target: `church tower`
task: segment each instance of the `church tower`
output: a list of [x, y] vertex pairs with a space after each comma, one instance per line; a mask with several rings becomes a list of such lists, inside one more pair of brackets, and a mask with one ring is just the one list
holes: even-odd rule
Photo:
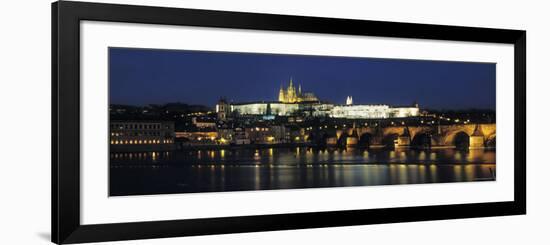
[[216, 111], [218, 120], [223, 121], [225, 121], [230, 113], [230, 106], [225, 98], [221, 98], [216, 105]]
[[283, 87], [282, 83], [280, 88], [279, 95], [279, 101], [281, 102], [285, 102], [286, 100], [285, 96], [285, 92], [283, 88]]
[[296, 102], [296, 91], [294, 87], [292, 78], [291, 77], [290, 82], [287, 92], [286, 98], [287, 102], [292, 103]]
[[346, 99], [346, 105], [353, 105], [353, 100], [352, 96], [348, 96]]

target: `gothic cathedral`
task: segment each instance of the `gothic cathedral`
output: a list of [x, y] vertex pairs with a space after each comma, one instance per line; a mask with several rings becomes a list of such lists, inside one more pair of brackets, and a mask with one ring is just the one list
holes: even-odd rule
[[279, 102], [286, 103], [290, 103], [311, 102], [318, 102], [318, 98], [312, 93], [304, 92], [303, 94], [301, 87], [301, 85], [298, 85], [298, 90], [294, 87], [292, 78], [291, 77], [289, 85], [286, 90], [284, 89], [282, 85], [281, 86], [279, 93]]

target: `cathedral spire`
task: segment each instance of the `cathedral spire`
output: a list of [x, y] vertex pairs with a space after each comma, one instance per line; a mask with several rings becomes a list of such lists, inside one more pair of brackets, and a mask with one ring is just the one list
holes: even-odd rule
[[279, 94], [279, 101], [281, 102], [285, 102], [285, 93], [282, 82], [280, 87]]
[[346, 101], [346, 105], [353, 105], [353, 100], [352, 96], [347, 96]]
[[302, 93], [301, 84], [299, 84], [298, 89], [298, 94], [301, 95]]
[[293, 79], [291, 76], [290, 79], [289, 89], [293, 87]]

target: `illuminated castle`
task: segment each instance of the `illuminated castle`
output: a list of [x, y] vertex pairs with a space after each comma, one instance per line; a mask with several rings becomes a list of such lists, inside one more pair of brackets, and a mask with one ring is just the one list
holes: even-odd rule
[[344, 118], [349, 119], [400, 118], [420, 116], [420, 110], [417, 103], [411, 106], [392, 106], [384, 104], [355, 104], [352, 96], [347, 96], [344, 104], [337, 104], [321, 101], [312, 93], [302, 92], [301, 84], [296, 88], [291, 77], [288, 87], [285, 90], [282, 85], [279, 91], [278, 101], [265, 101], [233, 103], [229, 103], [223, 99], [219, 101], [216, 107], [216, 111], [220, 120], [225, 120], [228, 114], [239, 115], [254, 115], [283, 116], [302, 115], [312, 117]]
[[294, 87], [292, 78], [291, 77], [289, 85], [286, 90], [284, 89], [282, 85], [281, 86], [279, 93], [279, 102], [286, 103], [290, 103], [311, 102], [315, 102], [319, 101], [317, 97], [312, 93], [307, 93], [309, 92], [302, 93], [301, 85], [299, 83], [297, 91], [295, 87]]

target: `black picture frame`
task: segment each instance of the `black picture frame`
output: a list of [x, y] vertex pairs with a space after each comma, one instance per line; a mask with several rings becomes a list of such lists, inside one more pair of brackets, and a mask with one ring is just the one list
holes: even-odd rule
[[[185, 9], [62, 1], [52, 4], [52, 184], [52, 231], [52, 242], [60, 244], [202, 235], [325, 227], [388, 223], [526, 214], [526, 31], [422, 24], [311, 17]], [[514, 44], [515, 125], [514, 142], [515, 151], [514, 168], [514, 201], [500, 202], [356, 210], [213, 218], [87, 225], [80, 224], [80, 40], [80, 24], [82, 20], [228, 28], [297, 32], [408, 38]]]

